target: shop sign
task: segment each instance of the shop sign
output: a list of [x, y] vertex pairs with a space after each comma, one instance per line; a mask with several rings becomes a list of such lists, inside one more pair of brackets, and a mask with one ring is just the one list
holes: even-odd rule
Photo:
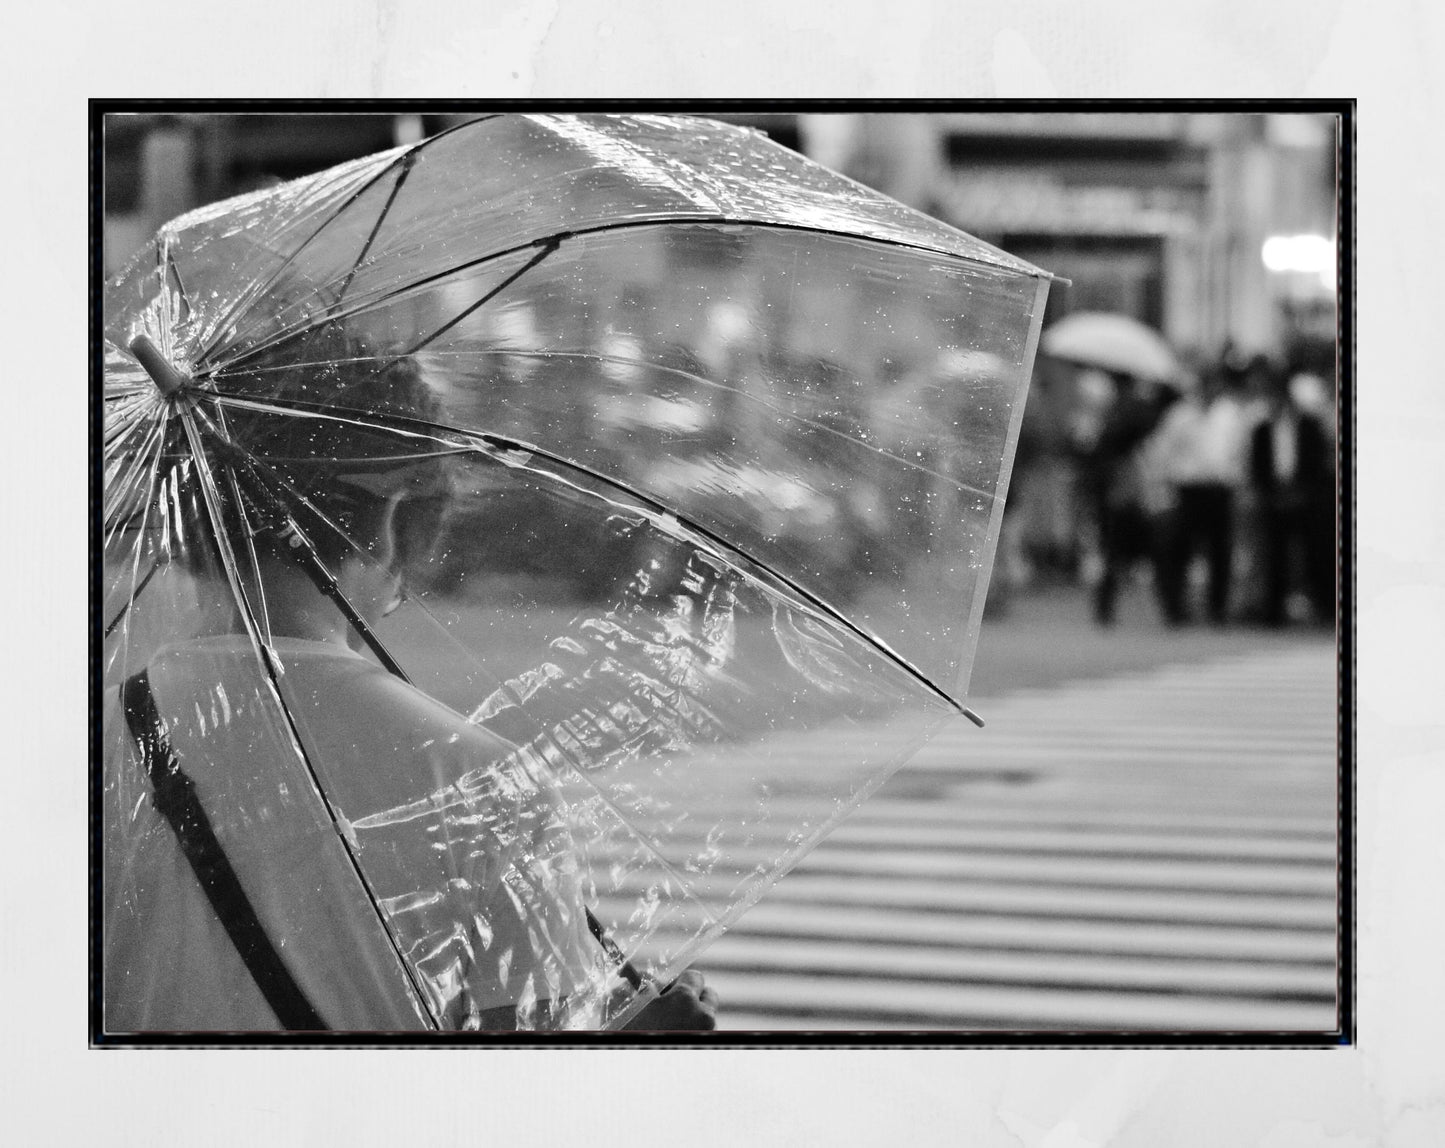
[[1024, 231], [1051, 233], [1149, 234], [1157, 235], [1195, 231], [1199, 227], [1202, 209], [1201, 196], [1173, 187], [1138, 187], [1107, 185], [1064, 185], [1037, 174], [1022, 175], [981, 172], [974, 170], [957, 172], [947, 180], [940, 200], [949, 221], [965, 229], [991, 233]]

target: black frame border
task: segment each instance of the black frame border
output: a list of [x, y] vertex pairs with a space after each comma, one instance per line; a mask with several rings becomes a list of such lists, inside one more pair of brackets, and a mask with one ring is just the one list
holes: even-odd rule
[[[1355, 404], [1356, 99], [1107, 100], [859, 100], [637, 99], [381, 100], [121, 99], [93, 98], [88, 101], [89, 239], [87, 281], [91, 416], [88, 431], [89, 690], [88, 923], [89, 927], [88, 1038], [91, 1048], [588, 1048], [967, 1048], [984, 1049], [1071, 1048], [1326, 1049], [1356, 1044], [1356, 831], [1355, 618], [1356, 411]], [[713, 1035], [625, 1033], [344, 1033], [105, 1033], [101, 1008], [102, 943], [97, 915], [101, 857], [102, 742], [100, 537], [103, 352], [104, 116], [121, 113], [254, 113], [479, 114], [487, 112], [648, 112], [696, 115], [828, 112], [876, 113], [970, 112], [1062, 113], [1183, 112], [1224, 114], [1313, 113], [1339, 116], [1337, 210], [1337, 657], [1338, 679], [1337, 756], [1339, 879], [1338, 1027], [1320, 1032], [1256, 1031], [1055, 1030], [1010, 1032], [933, 1030], [895, 1031], [730, 1030]]]

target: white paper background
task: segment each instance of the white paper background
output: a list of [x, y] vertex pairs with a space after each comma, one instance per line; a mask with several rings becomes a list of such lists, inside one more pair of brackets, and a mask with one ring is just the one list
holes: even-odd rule
[[[1445, 467], [1440, 330], [1445, 244], [1439, 189], [1445, 9], [1426, 0], [1237, 0], [1055, 4], [928, 0], [820, 4], [555, 1], [525, 5], [358, 0], [95, 4], [57, 1], [13, 10], [6, 22], [4, 214], [7, 246], [3, 530], [12, 547], [0, 569], [9, 616], [0, 967], [6, 1005], [3, 1125], [14, 1143], [220, 1144], [577, 1143], [662, 1145], [953, 1144], [1074, 1148], [1097, 1145], [1293, 1148], [1445, 1144], [1441, 881], [1445, 876], [1445, 769], [1436, 673], [1445, 625], [1438, 496]], [[615, 96], [658, 97], [1359, 97], [1358, 256], [1359, 1046], [1345, 1051], [831, 1051], [91, 1052], [86, 1047], [86, 499], [86, 98], [117, 97]]]

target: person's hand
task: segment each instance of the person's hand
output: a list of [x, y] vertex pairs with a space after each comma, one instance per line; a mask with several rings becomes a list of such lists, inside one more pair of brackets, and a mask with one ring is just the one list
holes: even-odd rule
[[716, 1029], [718, 1001], [717, 993], [705, 983], [701, 974], [688, 969], [668, 986], [622, 1028], [631, 1031], [711, 1031]]

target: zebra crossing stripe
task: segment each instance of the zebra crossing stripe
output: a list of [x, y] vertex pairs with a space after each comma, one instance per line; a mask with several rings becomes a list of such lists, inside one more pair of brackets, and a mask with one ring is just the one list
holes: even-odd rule
[[[937, 1030], [1021, 1030], [1106, 1031], [1133, 1030], [1316, 1031], [1334, 1026], [1335, 1005], [1277, 999], [1198, 996], [1170, 993], [1122, 993], [1116, 990], [924, 983], [896, 978], [780, 978], [774, 974], [724, 972], [710, 978], [724, 1002], [738, 1001], [744, 1009], [765, 1011], [770, 1017], [768, 1028], [806, 1027], [810, 1023], [848, 1017], [850, 1025], [866, 1030], [879, 1020]], [[724, 1011], [719, 1027], [732, 1027]]]
[[[1250, 891], [1247, 896], [1210, 887], [1198, 889], [1157, 889], [1134, 885], [1104, 886], [968, 881], [926, 881], [913, 878], [889, 879], [867, 874], [820, 874], [811, 868], [785, 876], [768, 896], [768, 902], [811, 903], [870, 911], [894, 908], [944, 913], [1005, 912], [1062, 918], [1127, 921], [1151, 921], [1328, 930], [1332, 937], [1337, 913], [1332, 893], [1306, 897]], [[650, 882], [639, 880], [622, 888], [642, 894]]]
[[1045, 953], [923, 949], [900, 945], [855, 945], [832, 941], [774, 940], [740, 937], [709, 962], [709, 971], [764, 972], [783, 969], [793, 975], [876, 976], [906, 976], [911, 979], [960, 984], [1032, 984], [1053, 988], [1074, 986], [1100, 989], [1297, 998], [1334, 1002], [1335, 978], [1331, 964], [1303, 965], [1274, 962], [1228, 962], [1183, 958], [1171, 961], [1133, 957]]
[[1005, 915], [983, 912], [945, 913], [877, 908], [863, 913], [852, 906], [763, 903], [748, 911], [703, 957], [704, 965], [736, 936], [810, 938], [954, 947], [960, 949], [1005, 949], [1019, 951], [1059, 951], [1073, 954], [1124, 955], [1166, 959], [1190, 958], [1241, 961], [1282, 961], [1332, 965], [1336, 956], [1336, 937], [1323, 929], [1295, 930], [1209, 921], [1165, 922], [1076, 918], [1018, 913]]
[[[828, 836], [828, 853], [902, 853], [944, 850], [953, 855], [983, 851], [995, 854], [1024, 854], [1034, 857], [1057, 855], [1070, 856], [1140, 858], [1333, 863], [1337, 853], [1332, 829], [1314, 836], [1288, 837], [1201, 832], [1189, 837], [1152, 831], [1152, 826], [1121, 833], [1110, 826], [1079, 827], [1067, 825], [1044, 831], [1030, 825], [997, 827], [969, 825], [883, 824], [861, 812]], [[751, 840], [768, 854], [768, 842], [783, 842], [785, 829], [764, 825], [751, 832]], [[706, 840], [706, 830], [683, 825], [672, 832], [670, 840], [683, 847]], [[705, 806], [700, 821], [707, 822], [709, 811]]]
[[[1160, 856], [1132, 859], [1002, 854], [983, 851], [918, 850], [906, 851], [871, 850], [862, 852], [836, 847], [814, 852], [794, 872], [867, 878], [872, 875], [902, 877], [928, 882], [993, 880], [1010, 884], [1051, 884], [1065, 888], [1096, 886], [1177, 892], [1199, 891], [1333, 897], [1338, 882], [1333, 867], [1289, 864], [1277, 861], [1267, 866], [1256, 862], [1176, 860]], [[780, 851], [765, 844], [733, 847], [728, 856], [744, 873], [766, 865]], [[633, 883], [643, 884], [664, 878], [663, 871], [643, 868], [632, 876]]]
[[[1079, 1031], [1329, 1031], [1336, 1025], [1337, 864], [1334, 652], [1321, 646], [1252, 653], [1218, 662], [973, 701], [991, 723], [984, 731], [947, 726], [919, 755], [714, 944], [698, 962], [723, 998], [720, 1026], [737, 1030]], [[731, 858], [736, 879], [781, 851], [784, 839], [763, 823]], [[813, 810], [806, 797], [780, 796], [771, 803], [779, 822]], [[790, 746], [801, 758], [829, 769], [827, 737]], [[686, 913], [655, 944], [686, 942]], [[726, 819], [727, 799], [696, 813], [703, 824]], [[641, 870], [629, 879], [645, 886], [654, 875]]]
[[[937, 800], [902, 797], [887, 787], [870, 799], [834, 833], [834, 837], [859, 824], [885, 831], [911, 835], [917, 828], [978, 827], [1031, 831], [1043, 825], [1120, 834], [1166, 832], [1173, 840], [1193, 832], [1227, 834], [1237, 831], [1240, 836], [1276, 840], [1286, 837], [1334, 839], [1337, 821], [1332, 808], [1327, 815], [1313, 815], [1296, 810], [1277, 816], [1257, 813], [1254, 809], [1234, 809], [1226, 816], [1211, 816], [1193, 808], [1186, 811], [1154, 807], [1139, 815], [1106, 803], [1055, 808], [994, 788], [983, 802], [941, 803]], [[790, 815], [810, 809], [812, 804], [781, 796], [769, 800], [771, 810]]]

